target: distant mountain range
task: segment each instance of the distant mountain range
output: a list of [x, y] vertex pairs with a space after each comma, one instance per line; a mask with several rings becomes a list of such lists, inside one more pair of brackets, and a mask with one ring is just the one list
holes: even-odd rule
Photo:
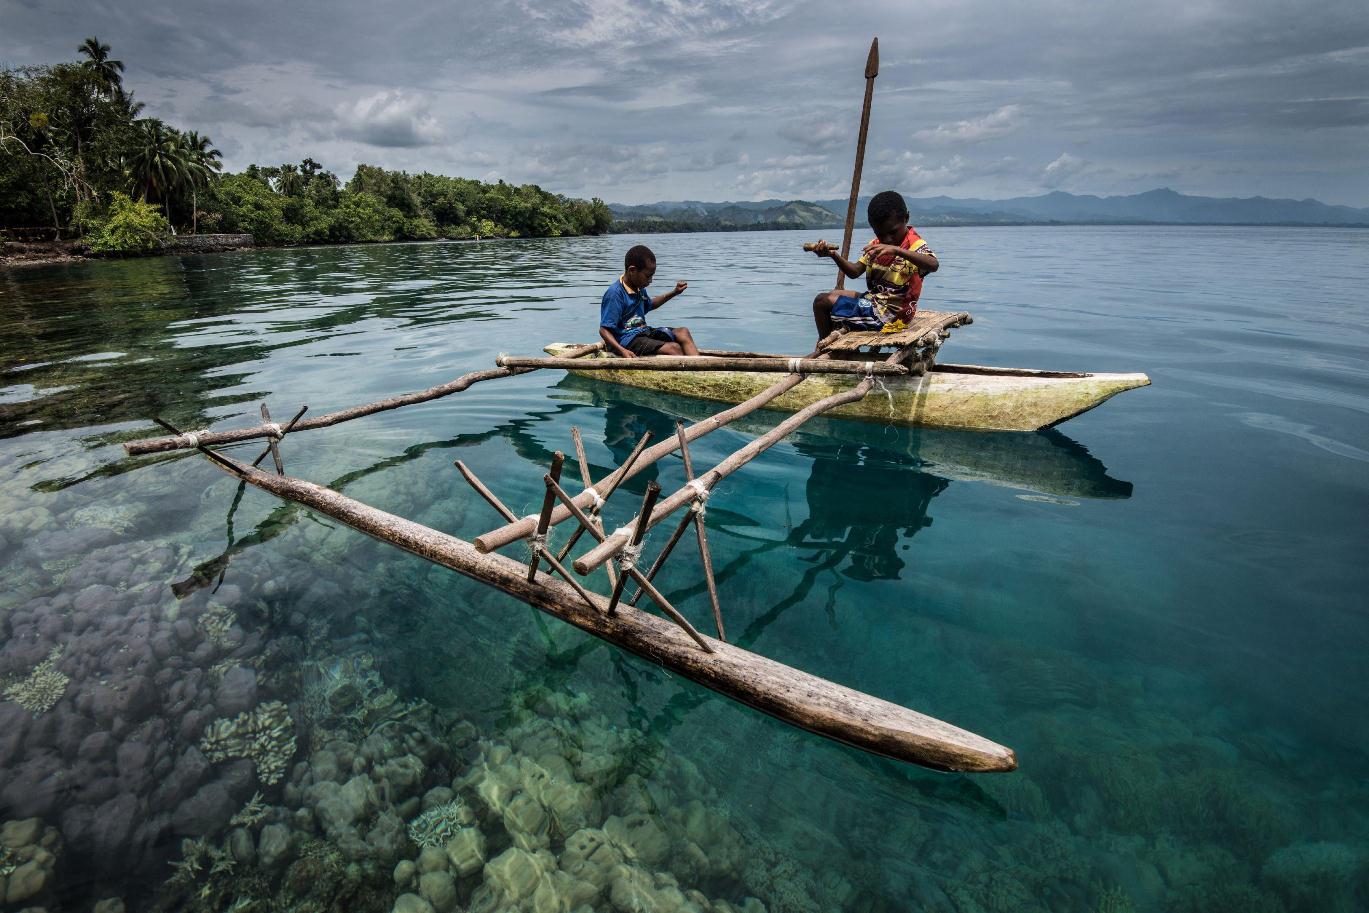
[[[1225, 198], [1190, 196], [1164, 188], [1132, 195], [1116, 196], [1077, 195], [1059, 191], [1043, 195], [1000, 200], [962, 199], [947, 197], [907, 198], [912, 223], [917, 226], [1020, 224], [1187, 224], [1369, 226], [1369, 209], [1325, 204], [1313, 199]], [[615, 216], [614, 231], [664, 231], [810, 229], [841, 227], [848, 201], [841, 200], [732, 202], [672, 201], [638, 205], [609, 204]], [[867, 196], [858, 202], [858, 223], [863, 227]]]

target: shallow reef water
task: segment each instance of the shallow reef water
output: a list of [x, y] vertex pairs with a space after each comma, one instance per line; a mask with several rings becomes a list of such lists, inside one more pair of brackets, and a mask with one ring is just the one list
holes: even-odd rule
[[[253, 424], [264, 400], [278, 421], [423, 388], [550, 342], [593, 339], [598, 297], [634, 237], [280, 250], [51, 267], [0, 274], [0, 909], [64, 911], [456, 911], [772, 913], [831, 911], [1289, 913], [1369, 909], [1369, 619], [1364, 545], [1369, 504], [1369, 335], [1362, 312], [1369, 232], [1217, 228], [929, 229], [945, 268], [928, 282], [926, 304], [976, 315], [943, 349], [942, 360], [1067, 370], [1146, 370], [1155, 382], [1051, 431], [1033, 434], [952, 433], [818, 419], [719, 485], [706, 514], [730, 640], [764, 655], [949, 721], [1015, 748], [1022, 768], [1006, 775], [943, 775], [869, 756], [754, 713], [479, 585], [236, 482], [192, 454], [124, 458], [120, 443], [156, 433], [153, 415], [189, 429]], [[500, 522], [451, 466], [462, 459], [520, 516], [537, 510], [546, 465], [579, 428], [596, 478], [621, 463], [639, 438], [712, 413], [714, 405], [538, 372], [281, 442], [287, 472], [467, 539]], [[663, 286], [687, 278], [690, 290], [660, 314], [712, 347], [801, 353], [812, 341], [806, 302], [832, 278], [788, 232], [650, 237]], [[712, 616], [689, 539], [660, 575], [661, 589], [700, 627]], [[763, 412], [697, 441], [694, 462], [709, 466], [778, 420]], [[673, 490], [685, 477], [673, 458], [632, 479], [607, 507], [610, 526], [631, 517], [649, 479]], [[259, 442], [230, 449], [251, 460]]]

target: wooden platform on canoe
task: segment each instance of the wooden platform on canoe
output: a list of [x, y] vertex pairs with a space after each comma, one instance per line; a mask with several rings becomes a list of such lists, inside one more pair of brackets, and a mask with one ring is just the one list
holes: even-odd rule
[[855, 352], [866, 349], [921, 347], [939, 343], [951, 329], [972, 323], [973, 319], [969, 313], [919, 310], [906, 328], [900, 332], [860, 331], [847, 332], [826, 346], [825, 351], [833, 353]]

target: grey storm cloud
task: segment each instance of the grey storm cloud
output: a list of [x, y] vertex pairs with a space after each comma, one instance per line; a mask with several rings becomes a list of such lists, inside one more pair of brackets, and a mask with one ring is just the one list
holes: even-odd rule
[[383, 91], [337, 105], [338, 135], [381, 147], [415, 147], [432, 145], [442, 140], [443, 132], [426, 99], [400, 91]]
[[358, 162], [540, 184], [557, 192], [623, 201], [843, 196], [850, 177], [868, 41], [878, 31], [882, 49], [864, 186], [993, 198], [1062, 189], [1103, 194], [1136, 192], [1165, 184], [1193, 194], [1315, 197], [1334, 203], [1369, 206], [1369, 175], [1360, 163], [1369, 144], [1369, 26], [1362, 0], [1128, 0], [1121, 2], [967, 0], [896, 5], [880, 0], [488, 0], [484, 3], [241, 0], [230, 8], [180, 3], [111, 4], [74, 0], [0, 0], [0, 65], [17, 66], [72, 59], [82, 38], [98, 34], [128, 66], [126, 80], [150, 113], [211, 135], [225, 153], [227, 168], [312, 157], [346, 177]]

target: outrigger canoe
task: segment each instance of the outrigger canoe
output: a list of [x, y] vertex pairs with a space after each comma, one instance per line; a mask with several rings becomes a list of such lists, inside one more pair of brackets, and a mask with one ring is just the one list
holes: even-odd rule
[[[716, 484], [822, 413], [898, 424], [1027, 432], [1056, 425], [1126, 390], [1150, 383], [1144, 374], [1076, 374], [935, 363], [935, 353], [952, 328], [970, 322], [969, 315], [920, 312], [903, 334], [833, 334], [810, 357], [777, 357], [753, 353], [707, 352], [705, 358], [608, 359], [601, 346], [550, 346], [551, 359], [498, 357], [496, 369], [475, 371], [434, 387], [307, 418], [304, 405], [282, 426], [262, 403], [260, 424], [248, 428], [184, 431], [159, 418], [155, 420], [172, 436], [126, 442], [129, 455], [193, 449], [239, 480], [503, 592], [670, 671], [797, 727], [875, 754], [952, 772], [1007, 772], [1018, 766], [1014, 750], [956, 726], [776, 662], [728, 642], [706, 536], [705, 505]], [[542, 369], [560, 369], [617, 383], [737, 404], [685, 427], [651, 447], [649, 431], [616, 470], [594, 483], [578, 430], [571, 429], [585, 488], [575, 495], [561, 487], [564, 453], [553, 453], [540, 513], [520, 518], [460, 460], [454, 466], [505, 523], [468, 542], [355, 500], [332, 489], [285, 475], [280, 443], [286, 436], [456, 394], [474, 384]], [[718, 638], [702, 634], [651, 581], [688, 525], [694, 526]], [[678, 450], [688, 483], [668, 495], [650, 481], [638, 513], [630, 522], [609, 532], [598, 512], [621, 483]], [[760, 408], [782, 409], [795, 413], [696, 476], [688, 444]], [[866, 64], [866, 94], [844, 250], [849, 243], [877, 57], [877, 41]], [[684, 516], [645, 574], [637, 567], [648, 530], [681, 511]], [[254, 439], [269, 442], [252, 464], [240, 462], [213, 449], [217, 446]], [[590, 575], [612, 561], [617, 567], [609, 597], [588, 589]], [[579, 527], [558, 550], [548, 538], [554, 526], [573, 518]], [[517, 559], [492, 552], [518, 543], [526, 546], [527, 558]], [[564, 566], [582, 532], [595, 544]], [[636, 605], [642, 593], [663, 615], [657, 616]], [[255, 468], [271, 455], [276, 473]], [[624, 600], [629, 577], [639, 592]]]
[[[873, 394], [827, 411], [829, 416], [907, 426], [994, 431], [1033, 431], [1050, 428], [1091, 409], [1122, 392], [1151, 384], [1145, 373], [1062, 372], [934, 362], [934, 353], [950, 328], [970, 322], [968, 314], [927, 311], [918, 313], [915, 325], [901, 334], [850, 333], [825, 348], [829, 358], [849, 360], [884, 359], [901, 349], [914, 349], [922, 364], [903, 376], [882, 376]], [[607, 370], [570, 369], [571, 374], [607, 382], [719, 402], [739, 403], [750, 399], [775, 383], [773, 373], [738, 370], [716, 371], [661, 371], [647, 369], [645, 358], [642, 364]], [[862, 379], [860, 374], [814, 374], [807, 376], [806, 381], [767, 403], [764, 408], [794, 413], [831, 395], [854, 388]], [[707, 350], [701, 354], [733, 360], [752, 358], [772, 360], [789, 356]], [[543, 348], [554, 359], [585, 347], [556, 342]], [[610, 358], [610, 354], [600, 350], [581, 360]]]

